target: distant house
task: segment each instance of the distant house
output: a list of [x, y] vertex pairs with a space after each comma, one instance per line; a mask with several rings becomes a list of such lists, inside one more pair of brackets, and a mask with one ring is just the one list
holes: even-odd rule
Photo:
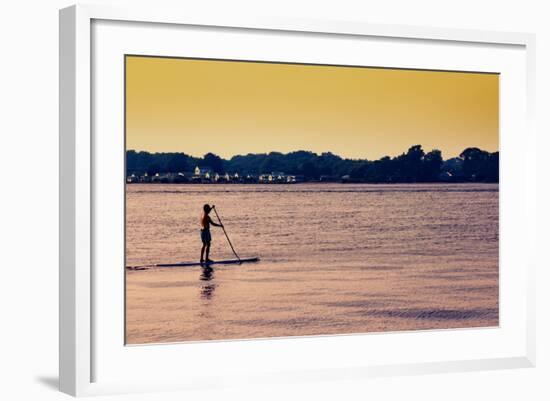
[[187, 177], [185, 173], [180, 172], [172, 176], [172, 182], [177, 183], [185, 183], [189, 182], [189, 178]]
[[151, 181], [151, 177], [146, 173], [144, 173], [144, 175], [139, 177], [139, 182], [144, 183], [150, 183]]
[[286, 178], [286, 182], [289, 183], [295, 183], [304, 182], [305, 178], [303, 175], [288, 175]]
[[203, 166], [203, 167], [196, 166], [194, 172], [193, 181], [204, 182], [209, 182], [215, 178], [215, 174], [211, 168], [207, 166]]
[[[252, 175], [248, 174], [244, 177], [244, 182], [247, 183], [253, 183], [257, 182], [256, 177]], [[259, 177], [258, 180], [259, 182]]]
[[272, 183], [278, 183], [285, 182], [286, 180], [286, 176], [284, 172], [271, 172], [271, 173], [267, 175], [267, 182]]
[[203, 166], [203, 167], [196, 166], [194, 172], [194, 176], [205, 177], [207, 174], [209, 178], [214, 174], [213, 169], [207, 166]]
[[158, 173], [154, 174], [151, 178], [151, 182], [154, 183], [160, 183], [162, 178], [160, 174]]
[[180, 177], [178, 173], [157, 173], [151, 178], [151, 182], [156, 183], [175, 183], [182, 182]]
[[191, 177], [192, 177], [192, 173], [186, 175], [186, 174], [182, 172], [176, 173], [168, 172], [170, 173], [157, 173], [152, 176], [148, 176], [146, 173], [144, 176], [140, 176], [137, 181], [132, 182], [151, 183], [185, 183], [189, 182]]
[[282, 183], [287, 182], [287, 176], [282, 172], [272, 172], [269, 174], [263, 174], [258, 177], [258, 181], [262, 183]]

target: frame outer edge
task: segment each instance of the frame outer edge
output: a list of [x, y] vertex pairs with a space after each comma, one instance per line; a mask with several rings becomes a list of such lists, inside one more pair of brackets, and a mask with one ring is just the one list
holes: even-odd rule
[[[367, 24], [357, 21], [327, 21], [330, 28], [315, 20], [282, 20], [275, 18], [223, 22], [211, 17], [189, 17], [186, 24], [177, 12], [172, 15], [161, 12], [151, 14], [151, 8], [147, 13], [141, 9], [104, 6], [78, 5], [59, 10], [59, 186], [59, 387], [62, 392], [75, 396], [95, 394], [91, 387], [93, 367], [91, 325], [91, 216], [91, 111], [90, 107], [91, 81], [91, 19], [98, 19], [233, 27], [253, 29], [264, 29], [374, 36], [480, 43], [502, 43], [527, 46], [528, 131], [530, 142], [535, 141], [534, 123], [535, 69], [535, 35], [526, 33], [496, 32], [428, 27], [407, 26], [407, 33], [399, 33], [393, 25]], [[535, 276], [536, 262], [531, 262], [528, 267], [528, 284], [530, 293], [527, 300], [528, 314], [526, 356], [504, 359], [507, 363], [499, 368], [535, 366]], [[480, 369], [492, 369], [496, 367], [487, 366]], [[464, 371], [455, 367], [450, 371]]]
[[75, 6], [59, 10], [59, 387], [60, 391], [76, 396], [76, 329], [75, 325], [76, 313], [75, 268], [75, 129], [76, 103], [75, 99], [76, 49], [76, 9]]
[[90, 177], [91, 169], [90, 158], [90, 24], [84, 8], [72, 6], [59, 11], [59, 180], [59, 247], [59, 391], [75, 396], [84, 394], [90, 385], [91, 360], [90, 307], [91, 303], [90, 272], [91, 241], [90, 228], [91, 224]]
[[530, 174], [527, 181], [528, 185], [528, 191], [533, 195], [532, 200], [529, 204], [529, 223], [531, 240], [529, 241], [530, 245], [530, 256], [527, 263], [527, 310], [526, 357], [531, 367], [536, 367], [536, 271], [538, 267], [537, 259], [538, 251], [537, 246], [539, 242], [537, 226], [541, 224], [537, 222], [537, 207], [538, 203], [537, 194], [538, 190], [537, 185], [541, 181], [537, 176], [537, 148], [536, 115], [536, 34], [526, 34], [525, 42], [526, 52], [526, 74], [527, 102], [526, 106], [527, 122], [527, 138], [528, 148], [532, 150], [531, 155], [526, 168], [536, 174]]

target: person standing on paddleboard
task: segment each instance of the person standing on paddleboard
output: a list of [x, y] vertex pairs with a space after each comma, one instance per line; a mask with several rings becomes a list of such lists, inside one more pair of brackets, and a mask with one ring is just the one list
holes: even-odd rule
[[223, 224], [218, 224], [212, 221], [209, 215], [210, 211], [213, 209], [214, 205], [213, 204], [211, 208], [207, 203], [203, 207], [203, 212], [200, 219], [201, 229], [200, 233], [201, 233], [202, 248], [201, 249], [200, 264], [206, 264], [214, 262], [209, 259], [210, 248], [212, 240], [210, 230], [210, 225], [218, 227], [223, 227]]

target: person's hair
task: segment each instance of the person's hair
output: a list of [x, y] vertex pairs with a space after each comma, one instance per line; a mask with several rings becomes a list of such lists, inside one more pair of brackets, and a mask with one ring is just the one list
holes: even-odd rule
[[203, 209], [205, 213], [208, 213], [211, 209], [209, 205], [208, 204], [204, 204]]

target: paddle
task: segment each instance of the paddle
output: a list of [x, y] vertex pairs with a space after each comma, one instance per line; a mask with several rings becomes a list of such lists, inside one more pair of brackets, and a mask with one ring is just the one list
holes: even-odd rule
[[223, 224], [218, 214], [216, 208], [215, 210], [215, 205], [212, 205], [212, 209], [213, 209], [219, 222], [219, 223], [222, 227], [224, 233], [233, 252], [239, 261], [239, 264], [241, 264], [241, 259], [236, 252], [230, 240]]

